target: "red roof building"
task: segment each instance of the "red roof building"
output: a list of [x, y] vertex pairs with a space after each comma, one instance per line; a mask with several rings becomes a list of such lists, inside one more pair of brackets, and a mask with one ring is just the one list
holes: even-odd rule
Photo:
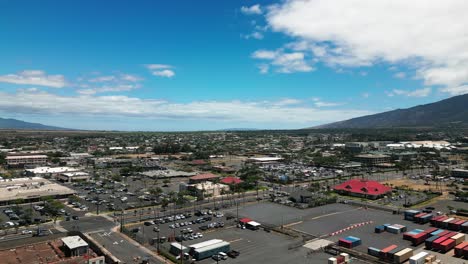
[[360, 179], [351, 179], [332, 188], [339, 193], [347, 195], [363, 197], [372, 199], [376, 199], [385, 195], [391, 192], [393, 189], [376, 181]]
[[220, 184], [221, 183], [229, 185], [234, 184], [232, 185], [237, 184], [239, 184], [243, 182], [240, 178], [231, 176], [232, 177], [226, 177], [220, 180]]
[[191, 160], [191, 165], [205, 165], [208, 163], [204, 160], [193, 160], [192, 162]]
[[195, 176], [189, 178], [189, 182], [192, 183], [197, 183], [206, 181], [210, 181], [217, 180], [220, 176], [212, 174], [213, 173], [205, 173], [203, 174], [199, 174]]

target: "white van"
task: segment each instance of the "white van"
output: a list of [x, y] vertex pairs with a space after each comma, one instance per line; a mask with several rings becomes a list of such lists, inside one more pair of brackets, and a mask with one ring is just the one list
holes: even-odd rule
[[223, 252], [219, 252], [218, 255], [222, 258], [220, 259], [226, 260], [228, 258], [227, 254]]

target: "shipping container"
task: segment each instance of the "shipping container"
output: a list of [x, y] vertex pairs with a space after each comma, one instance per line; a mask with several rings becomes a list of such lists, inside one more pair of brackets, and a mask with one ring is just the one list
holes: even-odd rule
[[446, 237], [439, 237], [438, 239], [434, 240], [432, 244], [432, 248], [435, 250], [440, 250], [440, 244], [447, 239], [449, 238]]
[[402, 263], [406, 261], [411, 257], [413, 256], [413, 249], [409, 248], [406, 248], [394, 254], [394, 263]]
[[379, 257], [381, 256], [381, 250], [378, 249], [373, 247], [368, 247], [368, 254], [372, 256]]
[[442, 236], [444, 236], [449, 238], [458, 234], [458, 232], [449, 232], [446, 234]]
[[455, 247], [455, 240], [454, 240], [450, 238], [447, 239], [440, 244], [440, 248], [441, 252], [445, 253], [446, 252], [450, 250]]
[[448, 234], [452, 232], [445, 230], [442, 231], [442, 232], [437, 235], [439, 236], [443, 237], [441, 236], [446, 236]]
[[441, 233], [445, 231], [443, 229], [439, 229], [431, 233], [431, 235], [435, 235], [440, 236]]
[[382, 249], [380, 252], [380, 257], [383, 259], [387, 259], [388, 257], [388, 252], [389, 252], [397, 248], [399, 246], [395, 245], [391, 245], [387, 247]]
[[340, 246], [347, 248], [352, 248], [352, 242], [344, 239], [339, 239], [338, 244]]
[[405, 248], [399, 247], [397, 248], [396, 248], [392, 250], [387, 253], [387, 259], [393, 261], [394, 259], [394, 255], [404, 249]]
[[457, 257], [461, 257], [463, 254], [463, 249], [467, 247], [468, 247], [468, 242], [463, 242], [461, 243], [455, 247], [455, 254]]
[[407, 220], [413, 221], [414, 220], [414, 216], [422, 212], [418, 211], [419, 210], [406, 210], [404, 213], [404, 219]]
[[465, 241], [465, 234], [459, 233], [451, 237], [451, 239], [454, 239], [456, 243], [456, 245], [458, 245]]
[[424, 232], [417, 234], [413, 236], [412, 237], [410, 240], [414, 246], [417, 246], [424, 242], [426, 238], [427, 238], [429, 234]]
[[424, 264], [425, 262], [425, 258], [429, 255], [428, 253], [423, 251], [409, 258], [409, 263], [412, 264]]
[[425, 241], [425, 245], [426, 249], [432, 249], [433, 242], [440, 237], [438, 236], [432, 236], [428, 238]]
[[449, 218], [441, 222], [441, 227], [445, 228], [446, 229], [448, 228], [448, 224], [456, 218]]
[[328, 264], [338, 264], [337, 259], [334, 257], [330, 257], [328, 260]]
[[446, 216], [445, 216], [443, 216], [441, 217], [435, 221], [434, 226], [439, 227], [441, 227], [443, 221], [445, 221], [445, 220], [450, 218]]
[[450, 230], [455, 230], [452, 228], [454, 228], [456, 223], [460, 221], [460, 219], [455, 218], [455, 219], [449, 222], [448, 223], [447, 228]]
[[453, 223], [451, 222], [449, 225], [449, 229], [455, 231], [460, 231], [462, 226], [462, 224], [466, 222], [465, 220], [458, 220]]
[[468, 233], [468, 221], [464, 223], [461, 225], [461, 230], [466, 233]]
[[381, 233], [385, 231], [385, 226], [381, 225], [380, 226], [376, 226], [375, 229], [375, 233]]
[[431, 214], [426, 214], [425, 216], [421, 217], [420, 216], [419, 223], [424, 224], [428, 223], [433, 217], [433, 215]]
[[431, 233], [438, 230], [438, 229], [434, 227], [431, 227], [425, 230], [424, 231], [424, 232], [429, 233]]
[[444, 217], [445, 216], [437, 216], [433, 217], [430, 221], [432, 225], [435, 225], [435, 222]]

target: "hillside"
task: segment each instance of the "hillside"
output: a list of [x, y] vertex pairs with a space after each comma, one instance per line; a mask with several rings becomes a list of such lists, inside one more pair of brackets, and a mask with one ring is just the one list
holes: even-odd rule
[[328, 124], [319, 126], [313, 128], [380, 128], [403, 127], [468, 127], [468, 94], [457, 96], [429, 104], [421, 105], [406, 109], [399, 109], [372, 115], [365, 116]]
[[0, 118], [0, 129], [7, 129], [28, 130], [66, 130], [68, 129], [57, 127], [49, 126], [37, 123], [32, 123], [14, 119], [8, 119]]

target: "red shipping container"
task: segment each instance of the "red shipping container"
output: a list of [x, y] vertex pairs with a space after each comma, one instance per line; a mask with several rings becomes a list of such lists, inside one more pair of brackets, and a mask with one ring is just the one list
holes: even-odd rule
[[463, 249], [466, 247], [468, 247], [468, 242], [462, 242], [462, 243], [456, 246], [455, 249], [455, 254], [457, 257], [461, 257], [463, 254]]
[[460, 231], [461, 229], [461, 225], [467, 221], [463, 220], [457, 220], [456, 222], [450, 225], [450, 229], [456, 231]]
[[430, 223], [433, 225], [435, 225], [438, 220], [444, 217], [445, 216], [437, 216], [433, 218], [430, 220]]
[[413, 236], [411, 240], [411, 242], [412, 242], [414, 246], [416, 246], [424, 242], [428, 235], [428, 233], [422, 232], [418, 234]]
[[440, 249], [442, 252], [446, 252], [452, 249], [455, 245], [455, 240], [454, 240], [450, 238], [447, 239], [440, 244]]
[[435, 221], [435, 226], [440, 227], [443, 221], [447, 219], [449, 219], [449, 217], [445, 216], [444, 216], [440, 218]]
[[423, 232], [427, 233], [431, 233], [437, 230], [438, 230], [438, 228], [432, 227], [427, 229]]
[[433, 249], [439, 250], [440, 248], [440, 244], [444, 241], [448, 239], [447, 237], [441, 237], [433, 241], [432, 246]]
[[438, 236], [442, 237], [452, 232], [445, 230], [444, 231], [438, 234]]
[[340, 264], [345, 262], [345, 257], [343, 256], [337, 256], [336, 259], [337, 259], [337, 263]]
[[339, 239], [339, 246], [342, 246], [348, 248], [352, 248], [352, 242], [344, 239]]
[[381, 250], [380, 253], [381, 258], [386, 258], [387, 256], [387, 254], [388, 252], [393, 250], [397, 248], [399, 246], [395, 245], [391, 245]]
[[458, 232], [448, 232], [447, 234], [443, 235], [442, 236], [450, 238], [451, 237], [458, 234]]
[[463, 249], [463, 254], [465, 258], [468, 258], [468, 246]]

